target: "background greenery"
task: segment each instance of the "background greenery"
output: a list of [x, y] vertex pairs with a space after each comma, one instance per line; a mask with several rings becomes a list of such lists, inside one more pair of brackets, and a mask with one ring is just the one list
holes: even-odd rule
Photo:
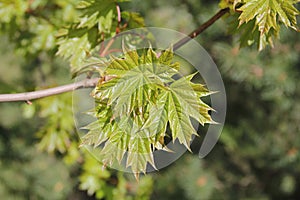
[[[226, 88], [228, 104], [226, 123], [219, 142], [207, 157], [200, 160], [196, 155], [203, 135], [193, 143], [192, 148], [195, 154], [187, 153], [169, 167], [143, 177], [137, 183], [132, 175], [105, 169], [84, 151], [78, 151], [78, 139], [73, 123], [71, 93], [34, 101], [32, 106], [22, 103], [0, 103], [0, 195], [1, 199], [173, 199], [300, 199], [300, 106], [299, 102], [300, 92], [299, 82], [300, 74], [300, 40], [299, 33], [282, 27], [280, 40], [276, 41], [273, 49], [268, 47], [260, 53], [254, 47], [239, 48], [238, 37], [230, 34], [227, 25], [230, 18], [224, 18], [216, 23], [197, 38], [200, 44], [210, 53], [220, 69]], [[23, 12], [23, 1], [18, 0], [18, 10], [0, 9], [1, 24], [0, 63], [0, 93], [13, 93], [45, 88], [70, 82], [69, 64], [61, 58], [56, 56], [57, 47], [54, 40], [58, 32], [58, 27], [73, 20], [79, 14], [75, 7], [77, 0], [53, 1], [35, 0], [33, 4], [37, 9], [31, 13]], [[169, 1], [147, 0], [134, 0], [130, 3], [125, 3], [122, 8], [141, 13], [147, 25], [168, 28], [188, 33], [212, 16], [218, 9], [218, 1], [180, 0]]]

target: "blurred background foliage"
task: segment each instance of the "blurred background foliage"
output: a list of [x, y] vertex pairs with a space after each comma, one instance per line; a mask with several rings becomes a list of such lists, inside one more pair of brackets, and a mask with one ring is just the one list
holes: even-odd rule
[[[239, 49], [238, 36], [232, 36], [228, 31], [228, 23], [231, 17], [224, 17], [203, 33], [196, 39], [211, 55], [219, 68], [226, 87], [228, 106], [226, 123], [218, 144], [206, 158], [200, 160], [197, 155], [203, 135], [195, 140], [192, 147], [195, 154], [187, 153], [169, 167], [142, 177], [137, 183], [131, 175], [103, 168], [88, 152], [78, 150], [79, 139], [74, 126], [72, 111], [72, 94], [65, 94], [34, 101], [32, 105], [21, 103], [0, 103], [0, 199], [156, 199], [279, 199], [300, 199], [300, 193], [300, 89], [299, 85], [300, 71], [300, 38], [298, 33], [282, 27], [280, 40], [276, 41], [274, 49], [268, 48], [260, 52], [250, 47]], [[0, 47], [0, 93], [14, 93], [51, 87], [70, 82], [71, 77], [68, 63], [55, 55], [58, 49], [56, 35], [60, 27], [78, 17], [78, 12], [75, 8], [78, 0], [51, 1], [33, 0], [29, 10], [23, 0], [15, 0], [18, 6], [10, 9], [0, 7], [0, 29], [2, 33]], [[122, 9], [138, 12], [145, 18], [146, 25], [170, 28], [184, 33], [188, 33], [211, 17], [218, 9], [218, 1], [188, 0], [161, 1], [156, 0], [134, 0], [123, 5]], [[0, 1], [6, 3], [10, 1]]]

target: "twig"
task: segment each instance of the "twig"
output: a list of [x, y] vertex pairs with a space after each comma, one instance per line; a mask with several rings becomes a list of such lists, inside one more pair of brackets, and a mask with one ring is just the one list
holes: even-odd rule
[[107, 52], [109, 49], [113, 44], [115, 40], [113, 37], [112, 39], [110, 39], [108, 43], [101, 53], [100, 52], [100, 57], [105, 57], [107, 54]]
[[[91, 79], [88, 79], [75, 83], [61, 86], [43, 90], [30, 92], [11, 94], [0, 94], [0, 102], [6, 102], [23, 101], [28, 103], [31, 100], [50, 96], [67, 92], [82, 88], [95, 87], [97, 83], [99, 80], [99, 78], [95, 78]], [[206, 22], [199, 27], [191, 33], [186, 37], [174, 44], [173, 49], [174, 51], [178, 49], [188, 42], [193, 38], [197, 36], [205, 30], [220, 18], [230, 10], [227, 7], [226, 9], [222, 9]], [[114, 37], [107, 45], [100, 54], [104, 57], [111, 46], [114, 41]]]
[[229, 8], [226, 8], [221, 10], [217, 13], [211, 18], [192, 32], [186, 37], [185, 37], [174, 44], [173, 49], [174, 51], [178, 49], [188, 42], [192, 39], [199, 35], [201, 33], [209, 27], [224, 15], [229, 11]]
[[84, 88], [95, 87], [99, 80], [99, 78], [94, 78], [92, 79], [87, 79], [74, 83], [56, 87], [37, 91], [21, 93], [11, 94], [0, 94], [0, 102], [12, 102], [19, 101], [30, 102], [30, 100], [37, 99], [54, 95], [76, 90], [77, 89]]

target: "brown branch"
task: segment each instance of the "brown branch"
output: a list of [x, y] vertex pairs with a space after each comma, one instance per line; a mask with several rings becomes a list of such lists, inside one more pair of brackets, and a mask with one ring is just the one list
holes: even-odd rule
[[183, 38], [174, 44], [173, 49], [174, 51], [178, 49], [188, 42], [192, 39], [199, 35], [201, 33], [209, 27], [224, 15], [229, 11], [229, 8], [226, 8], [221, 10], [217, 13], [211, 18], [192, 32], [186, 37]]
[[30, 102], [30, 100], [37, 99], [54, 95], [76, 90], [77, 89], [84, 88], [95, 87], [99, 80], [99, 78], [94, 78], [92, 79], [87, 79], [74, 83], [56, 87], [37, 91], [21, 93], [11, 94], [0, 94], [0, 102], [12, 102], [19, 101]]
[[[11, 94], [0, 94], [0, 102], [6, 102], [23, 101], [28, 103], [29, 102], [30, 104], [30, 100], [42, 98], [67, 92], [82, 88], [95, 87], [97, 83], [99, 80], [99, 78], [94, 78], [92, 79], [88, 79], [75, 83], [61, 86], [53, 88], [37, 91], [21, 93]], [[206, 22], [199, 27], [191, 33], [186, 37], [180, 40], [176, 43], [174, 44], [173, 49], [174, 51], [178, 49], [191, 40], [197, 36], [205, 30], [230, 10], [227, 7], [226, 9], [222, 9]], [[110, 44], [104, 49], [102, 53], [105, 54], [110, 46], [112, 45]]]

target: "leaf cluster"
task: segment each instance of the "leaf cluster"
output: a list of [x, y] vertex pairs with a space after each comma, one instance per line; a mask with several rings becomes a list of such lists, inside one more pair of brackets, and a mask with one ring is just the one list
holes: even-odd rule
[[10, 41], [16, 44], [16, 48], [21, 55], [36, 57], [42, 52], [47, 52], [48, 54], [53, 56], [56, 49], [56, 37], [55, 35], [58, 29], [66, 23], [71, 22], [77, 14], [77, 12], [74, 8], [77, 0], [60, 1], [60, 0], [49, 1], [35, 0], [37, 1], [17, 0], [8, 1], [4, 0], [0, 2], [0, 28], [3, 34], [4, 32], [9, 37]]
[[[173, 142], [177, 139], [180, 143], [185, 145], [188, 150], [193, 135], [197, 135], [190, 118], [197, 120], [201, 124], [214, 123], [207, 111], [213, 110], [199, 98], [211, 94], [203, 85], [190, 82], [195, 74], [178, 78], [179, 74], [178, 70], [180, 65], [178, 62], [173, 62], [174, 55], [170, 48], [158, 54], [150, 48], [141, 51], [140, 54], [136, 50], [130, 51], [125, 49], [124, 57], [116, 58], [112, 57], [105, 71], [105, 77], [110, 77], [110, 79], [101, 79], [96, 88], [93, 90], [92, 95], [95, 99], [96, 103], [96, 110], [92, 113], [98, 120], [84, 127], [90, 131], [82, 138], [82, 145], [94, 145], [95, 148], [104, 143], [101, 153], [104, 165], [113, 165], [114, 161], [121, 162], [126, 152], [127, 157], [126, 166], [131, 166], [132, 171], [137, 175], [141, 172], [146, 172], [147, 162], [155, 167], [153, 152], [156, 150], [167, 150], [165, 140], [167, 137], [171, 137]], [[166, 133], [168, 125], [171, 131], [171, 135], [169, 136]]]
[[119, 4], [127, 0], [85, 0], [80, 2], [77, 6], [78, 11], [80, 12], [80, 16], [67, 26], [59, 31], [57, 35], [60, 38], [58, 42], [59, 48], [57, 54], [70, 61], [71, 71], [74, 74], [80, 70], [86, 59], [97, 46], [106, 39], [114, 36], [120, 32], [125, 30], [128, 28], [134, 28], [144, 26], [144, 21], [137, 13], [129, 12], [120, 12]]
[[294, 0], [222, 0], [219, 4], [221, 8], [229, 7], [231, 10], [233, 18], [232, 23], [232, 28], [233, 32], [239, 32], [241, 36], [240, 38], [241, 46], [251, 45], [256, 42], [259, 50], [263, 49], [268, 45], [273, 46], [273, 39], [279, 37], [280, 27], [280, 23], [284, 24], [287, 28], [291, 28], [298, 31], [297, 22], [296, 16], [299, 15], [299, 10], [293, 5], [298, 2]]

